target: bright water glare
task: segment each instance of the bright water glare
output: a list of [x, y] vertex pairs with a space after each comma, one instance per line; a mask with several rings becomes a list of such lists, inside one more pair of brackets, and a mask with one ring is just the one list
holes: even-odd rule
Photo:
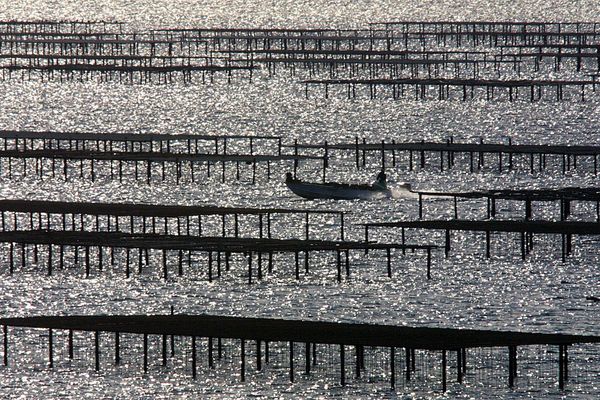
[[[157, 267], [151, 267], [127, 280], [119, 267], [83, 278], [81, 268], [69, 268], [50, 277], [43, 277], [43, 266], [32, 266], [9, 277], [4, 254], [0, 287], [1, 316], [8, 317], [40, 315], [168, 313], [171, 305], [179, 312], [441, 327], [600, 335], [600, 303], [588, 299], [600, 296], [600, 246], [595, 238], [575, 238], [575, 253], [563, 263], [560, 259], [560, 244], [555, 237], [541, 237], [528, 259], [521, 261], [518, 238], [507, 233], [493, 238], [491, 259], [484, 258], [484, 241], [474, 233], [457, 233], [452, 236], [453, 250], [448, 257], [435, 256], [432, 281], [425, 280], [424, 255], [394, 253], [394, 279], [387, 279], [385, 259], [377, 254], [353, 254], [354, 275], [339, 286], [335, 281], [335, 261], [332, 255], [315, 256], [313, 272], [297, 282], [292, 275], [293, 257], [276, 256], [276, 272], [251, 287], [245, 283], [243, 261], [234, 259], [232, 274], [210, 284], [202, 267], [164, 282]], [[306, 143], [353, 141], [356, 135], [371, 142], [437, 140], [504, 142], [509, 138], [520, 144], [599, 144], [600, 99], [593, 93], [584, 101], [540, 102], [494, 100], [446, 101], [357, 97], [349, 100], [342, 94], [326, 99], [316, 92], [307, 99], [299, 79], [282, 74], [271, 77], [264, 71], [249, 79], [220, 79], [208, 84], [121, 84], [113, 82], [52, 82], [8, 80], [0, 83], [0, 129], [12, 130], [273, 135]], [[150, 344], [156, 351], [149, 375], [140, 373], [140, 341], [131, 336], [126, 365], [116, 368], [107, 360], [101, 373], [93, 372], [90, 335], [76, 338], [77, 363], [66, 362], [65, 337], [58, 336], [57, 367], [52, 371], [45, 369], [45, 337], [35, 330], [14, 332], [14, 367], [0, 371], [0, 393], [11, 398], [366, 398], [441, 398], [435, 370], [431, 377], [391, 392], [380, 376], [338, 387], [335, 361], [321, 375], [288, 383], [283, 354], [279, 367], [264, 373], [249, 373], [249, 382], [239, 383], [235, 365], [220, 365], [215, 372], [205, 368], [196, 381], [190, 380], [189, 350], [161, 370], [158, 341]], [[487, 1], [277, 1], [12, 1], [0, 0], [0, 20], [57, 19], [122, 21], [128, 31], [183, 27], [302, 27], [365, 28], [369, 22], [392, 20], [507, 20], [590, 21], [600, 16], [599, 2]], [[262, 172], [256, 185], [250, 185], [247, 168], [245, 182], [220, 183], [218, 175], [199, 183], [154, 180], [151, 185], [130, 179], [122, 184], [101, 176], [96, 182], [33, 177], [0, 181], [0, 198], [48, 200], [331, 209], [347, 211], [347, 239], [363, 239], [362, 222], [416, 219], [418, 210], [416, 197], [396, 188], [393, 199], [362, 201], [301, 200], [286, 189], [283, 177], [292, 164], [284, 164], [268, 182]], [[561, 174], [559, 160], [542, 172], [528, 173], [528, 159], [514, 160], [521, 168], [499, 174], [490, 164], [476, 173], [468, 173], [468, 159], [456, 160], [457, 167], [444, 172], [431, 168], [409, 170], [406, 158], [387, 173], [390, 187], [409, 181], [413, 189], [432, 191], [464, 191], [473, 189], [587, 187], [599, 185], [590, 163], [583, 160], [576, 170]], [[573, 353], [587, 381], [579, 385], [576, 379], [565, 393], [557, 389], [552, 355], [528, 354], [546, 360], [532, 391], [506, 388], [504, 370], [452, 386], [445, 396], [459, 398], [596, 398], [600, 396], [598, 346]], [[378, 171], [377, 160], [357, 172], [351, 153], [339, 153], [328, 169], [328, 180], [358, 183], [372, 182]], [[453, 205], [450, 199], [427, 200], [425, 214], [431, 218], [453, 218]], [[312, 233], [325, 239], [336, 238], [338, 221], [325, 216], [312, 222]], [[485, 200], [459, 201], [461, 218], [486, 218]], [[303, 221], [281, 216], [273, 231], [301, 238]], [[595, 215], [595, 204], [573, 204], [572, 219], [588, 220]], [[443, 242], [444, 235], [410, 231], [409, 238], [416, 243]], [[557, 220], [557, 205], [536, 205], [534, 218]], [[519, 218], [523, 212], [521, 203], [499, 204], [501, 216]], [[308, 180], [320, 179], [320, 166], [302, 165], [298, 173]], [[396, 241], [396, 233], [383, 231], [375, 239]], [[385, 365], [383, 354], [370, 361], [375, 367]], [[104, 338], [105, 354], [111, 353], [110, 338]], [[225, 349], [236, 353], [234, 343]]]

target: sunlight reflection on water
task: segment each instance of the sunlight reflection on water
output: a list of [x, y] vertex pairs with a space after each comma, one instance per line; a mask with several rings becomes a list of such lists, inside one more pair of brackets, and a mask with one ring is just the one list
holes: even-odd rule
[[[556, 238], [541, 238], [529, 260], [521, 262], [517, 239], [505, 234], [494, 238], [494, 258], [485, 261], [481, 237], [456, 232], [450, 257], [435, 256], [432, 282], [424, 280], [424, 255], [394, 255], [394, 280], [387, 279], [383, 256], [352, 254], [353, 275], [350, 281], [336, 286], [333, 255], [314, 256], [313, 272], [297, 283], [291, 274], [293, 257], [277, 256], [275, 274], [250, 287], [246, 285], [242, 260], [221, 282], [207, 283], [204, 259], [199, 259], [184, 277], [162, 282], [157, 264], [127, 281], [118, 266], [85, 280], [77, 266], [40, 280], [43, 266], [34, 266], [2, 280], [0, 294], [3, 316], [47, 314], [166, 313], [173, 304], [178, 312], [296, 318], [422, 326], [439, 326], [598, 334], [598, 304], [586, 300], [586, 296], [598, 296], [598, 241], [577, 238], [575, 255], [564, 264], [556, 260], [561, 248]], [[508, 135], [517, 143], [600, 144], [597, 128], [600, 110], [596, 97], [584, 102], [522, 102], [375, 100], [313, 97], [305, 99], [303, 86], [283, 75], [268, 79], [264, 73], [253, 81], [217, 79], [214, 85], [131, 85], [83, 83], [0, 82], [0, 126], [5, 129], [74, 131], [281, 135], [289, 142], [353, 141], [356, 136], [375, 142], [385, 138], [399, 141], [444, 140], [453, 134], [455, 141], [505, 142]], [[60, 1], [58, 7], [20, 2], [3, 10], [3, 19], [26, 18], [117, 19], [137, 28], [199, 24], [307, 26], [362, 26], [369, 21], [398, 17], [431, 18], [452, 16], [454, 8], [464, 10], [464, 18], [594, 19], [599, 11], [597, 2], [551, 4], [529, 1], [515, 17], [512, 3], [494, 2], [472, 6], [461, 0], [451, 6], [431, 1], [423, 3], [367, 2], [363, 4], [332, 2], [241, 2], [154, 2], [146, 13], [147, 1], [76, 2]], [[282, 181], [291, 164], [280, 165], [270, 183], [260, 174], [258, 185], [251, 186], [247, 168], [244, 183], [221, 184], [215, 175], [200, 184], [153, 181], [151, 185], [130, 180], [123, 184], [100, 177], [98, 182], [26, 179], [1, 182], [0, 197], [79, 201], [142, 202], [147, 203], [335, 209], [348, 211], [348, 239], [363, 239], [362, 223], [372, 220], [415, 219], [418, 213], [415, 198], [404, 192], [392, 200], [358, 201], [305, 201], [291, 195]], [[235, 373], [208, 375], [193, 383], [184, 367], [171, 374], [158, 371], [143, 378], [136, 363], [120, 371], [111, 370], [101, 374], [65, 365], [60, 373], [45, 372], [38, 361], [38, 370], [9, 369], [0, 373], [0, 384], [17, 398], [73, 397], [74, 391], [85, 397], [151, 398], [184, 397], [254, 397], [278, 395], [285, 398], [328, 396], [342, 398], [395, 397], [381, 385], [358, 384], [341, 390], [325, 378], [288, 385], [283, 378], [253, 377], [248, 385], [237, 384]], [[490, 168], [475, 174], [468, 173], [468, 160], [457, 160], [457, 167], [441, 174], [434, 166], [408, 171], [406, 158], [398, 160], [398, 169], [388, 171], [390, 187], [406, 181], [419, 190], [457, 190], [536, 187], [598, 186], [598, 178], [590, 173], [590, 163], [582, 161], [580, 169], [561, 175], [558, 161], [544, 173], [528, 174], [526, 160], [516, 160], [517, 170], [498, 174]], [[352, 154], [339, 154], [327, 172], [329, 181], [371, 183], [379, 168], [375, 160], [368, 169], [355, 171]], [[526, 397], [531, 395], [500, 390], [492, 394], [476, 385], [456, 389], [455, 397]], [[428, 217], [452, 218], [451, 201], [433, 199], [425, 204]], [[462, 217], [485, 218], [485, 202], [472, 200], [459, 203]], [[274, 230], [301, 237], [301, 222], [285, 216], [274, 222]], [[335, 234], [338, 223], [329, 216], [312, 222], [314, 235]], [[302, 179], [320, 179], [320, 167], [308, 165], [299, 168]], [[557, 219], [554, 205], [540, 205], [535, 211], [539, 218]], [[574, 218], [588, 218], [595, 213], [592, 205], [574, 205]], [[411, 232], [411, 239], [423, 243], [433, 239], [442, 244], [442, 235]], [[521, 204], [506, 204], [501, 211], [503, 216], [521, 216]], [[599, 389], [584, 387], [576, 396], [594, 398]], [[436, 396], [426, 390], [415, 394], [407, 387], [405, 397]], [[381, 239], [398, 240], [396, 233], [381, 233]], [[37, 357], [23, 349], [18, 358]], [[542, 396], [561, 397], [557, 390]]]

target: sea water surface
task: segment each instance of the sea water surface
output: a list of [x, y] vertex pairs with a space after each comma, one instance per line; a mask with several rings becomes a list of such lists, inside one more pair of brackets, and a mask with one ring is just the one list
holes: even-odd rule
[[[47, 278], [36, 268], [9, 276], [3, 266], [0, 284], [0, 311], [3, 317], [38, 315], [167, 313], [172, 305], [177, 312], [444, 327], [600, 335], [600, 307], [587, 296], [600, 296], [600, 246], [595, 238], [575, 239], [575, 254], [564, 263], [560, 262], [560, 243], [550, 237], [542, 238], [526, 261], [521, 261], [518, 238], [506, 234], [494, 238], [491, 260], [482, 257], [484, 241], [469, 233], [456, 233], [450, 258], [435, 257], [432, 281], [424, 279], [424, 257], [396, 255], [394, 280], [386, 278], [384, 257], [355, 254], [352, 261], [358, 268], [349, 281], [335, 285], [334, 257], [317, 259], [315, 272], [297, 283], [290, 273], [294, 260], [281, 257], [274, 275], [256, 285], [246, 286], [241, 263], [231, 276], [209, 284], [200, 271], [164, 283], [153, 268], [126, 281], [116, 270], [84, 279], [76, 268]], [[423, 101], [312, 96], [306, 100], [303, 86], [287, 76], [270, 77], [260, 73], [253, 81], [217, 79], [214, 84], [127, 85], [118, 83], [13, 81], [0, 82], [0, 129], [108, 132], [132, 132], [273, 135], [303, 142], [350, 141], [357, 135], [375, 143], [383, 138], [399, 141], [439, 140], [504, 142], [510, 137], [514, 143], [600, 144], [598, 129], [600, 99], [591, 94], [586, 101], [543, 102], [469, 101]], [[368, 1], [364, 2], [324, 1], [56, 1], [0, 1], [0, 19], [62, 19], [123, 21], [131, 31], [167, 27], [364, 27], [369, 22], [403, 19], [547, 20], [556, 21], [594, 20], [600, 13], [600, 4], [593, 1], [566, 2], [518, 1]], [[131, 362], [118, 369], [109, 366], [99, 375], [92, 370], [92, 362], [60, 363], [55, 371], [44, 369], [44, 338], [30, 334], [19, 338], [15, 366], [0, 372], [1, 395], [14, 398], [237, 398], [258, 397], [417, 398], [442, 396], [431, 382], [390, 392], [386, 383], [353, 382], [346, 388], [337, 387], [334, 367], [322, 376], [288, 384], [285, 371], [252, 375], [246, 384], [237, 383], [235, 367], [227, 374], [213, 371], [202, 373], [195, 383], [189, 377], [189, 365], [182, 361], [167, 372], [155, 366], [147, 376], [140, 374], [139, 352], [132, 351]], [[285, 187], [283, 169], [274, 179], [253, 185], [232, 181], [222, 185], [215, 176], [203, 184], [159, 182], [74, 181], [25, 179], [0, 181], [1, 198], [268, 207], [331, 208], [348, 211], [348, 238], [362, 239], [362, 222], [417, 218], [417, 203], [413, 197], [371, 201], [305, 201], [293, 196]], [[409, 171], [405, 162], [388, 172], [390, 187], [396, 182], [410, 182], [416, 190], [460, 191], [475, 189], [581, 186], [597, 186], [598, 180], [586, 165], [562, 175], [559, 163], [545, 171], [529, 174], [526, 167], [501, 174], [490, 168], [470, 175], [466, 159], [461, 166], [442, 173], [434, 168]], [[600, 394], [597, 382], [571, 386], [571, 391], [560, 393], [554, 383], [542, 384], [539, 392], [509, 391], [500, 372], [496, 389], [480, 386], [476, 377], [462, 385], [452, 386], [446, 397], [473, 398], [597, 398]], [[327, 174], [332, 181], [372, 182], [378, 170], [374, 161], [369, 169], [356, 171], [350, 154], [346, 160], [334, 161]], [[472, 200], [459, 203], [461, 217], [485, 218], [485, 202]], [[452, 218], [451, 200], [427, 201], [427, 216]], [[323, 217], [312, 226], [316, 235], [334, 234], [337, 222]], [[541, 205], [535, 207], [535, 218], [557, 219], [557, 206]], [[574, 204], [573, 219], [589, 219], [595, 212], [592, 205]], [[522, 216], [522, 204], [501, 204], [501, 216]], [[78, 356], [91, 361], [91, 339], [82, 336]], [[308, 166], [300, 169], [303, 178], [319, 179], [321, 169]], [[302, 221], [281, 220], [275, 230], [297, 225], [297, 236], [302, 235]], [[588, 377], [598, 371], [597, 346], [585, 373]], [[414, 233], [414, 241], [443, 240], [443, 236]], [[65, 358], [63, 345], [56, 359]]]

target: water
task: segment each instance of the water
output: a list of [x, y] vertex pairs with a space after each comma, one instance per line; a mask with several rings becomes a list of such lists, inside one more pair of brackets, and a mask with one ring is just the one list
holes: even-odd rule
[[[399, 325], [498, 329], [600, 335], [598, 303], [588, 301], [585, 296], [600, 296], [598, 265], [600, 247], [595, 239], [576, 239], [575, 254], [564, 264], [559, 261], [560, 247], [555, 238], [544, 238], [525, 262], [521, 262], [517, 236], [503, 235], [493, 238], [493, 259], [485, 261], [483, 240], [466, 233], [456, 233], [450, 258], [434, 257], [433, 281], [424, 280], [424, 256], [394, 256], [394, 280], [386, 279], [384, 258], [353, 254], [353, 265], [359, 266], [350, 281], [336, 286], [333, 256], [318, 258], [315, 273], [297, 282], [290, 276], [293, 258], [276, 260], [282, 268], [263, 282], [247, 287], [241, 265], [223, 280], [209, 284], [200, 270], [164, 284], [156, 267], [126, 281], [121, 271], [109, 271], [83, 280], [81, 270], [73, 269], [42, 280], [39, 268], [4, 277], [0, 285], [1, 315], [166, 313], [172, 304], [178, 312], [382, 323]], [[214, 84], [122, 85], [115, 83], [14, 81], [0, 82], [0, 129], [75, 131], [282, 135], [288, 142], [350, 141], [357, 135], [368, 140], [444, 140], [452, 134], [457, 141], [505, 141], [509, 135], [515, 143], [600, 144], [597, 128], [600, 101], [592, 94], [587, 101], [543, 102], [469, 101], [424, 101], [357, 98], [349, 101], [342, 96], [304, 98], [304, 87], [284, 73], [272, 78], [260, 73], [253, 81], [235, 79], [231, 85], [219, 78]], [[598, 2], [479, 2], [455, 1], [450, 3], [373, 1], [358, 4], [339, 2], [268, 2], [138, 1], [29, 3], [19, 1], [1, 4], [1, 19], [102, 19], [124, 21], [130, 29], [195, 26], [364, 27], [367, 22], [398, 19], [455, 19], [457, 9], [462, 19], [593, 21], [600, 10]], [[34, 342], [19, 348], [16, 365], [0, 373], [0, 387], [13, 398], [196, 398], [269, 397], [408, 398], [437, 397], [435, 380], [389, 392], [386, 383], [351, 382], [347, 388], [338, 388], [334, 362], [327, 373], [289, 385], [285, 367], [261, 374], [250, 373], [247, 384], [237, 382], [235, 367], [220, 366], [215, 372], [201, 372], [196, 383], [189, 378], [189, 357], [164, 372], [156, 363], [147, 377], [140, 373], [139, 339], [132, 346], [130, 362], [117, 370], [106, 362], [100, 375], [92, 371], [91, 336], [83, 339], [78, 364], [67, 363], [63, 344], [56, 372], [44, 369], [44, 338], [32, 332], [18, 335], [18, 340]], [[156, 181], [150, 186], [137, 181], [120, 184], [100, 178], [96, 183], [45, 179], [3, 180], [0, 186], [1, 197], [81, 201], [129, 201], [171, 204], [203, 204], [338, 209], [348, 211], [348, 239], [362, 239], [362, 228], [351, 225], [376, 220], [415, 219], [417, 210], [415, 199], [405, 195], [391, 200], [339, 202], [298, 200], [284, 187], [282, 170], [279, 178], [258, 184], [221, 184], [215, 176], [205, 185]], [[598, 180], [588, 166], [567, 174], [545, 172], [528, 175], [525, 159], [520, 170], [499, 174], [491, 169], [469, 175], [467, 160], [457, 161], [460, 166], [443, 174], [433, 169], [408, 171], [406, 164], [388, 173], [388, 182], [410, 182], [418, 190], [455, 190], [598, 185]], [[502, 371], [497, 373], [498, 388], [481, 387], [477, 376], [468, 377], [464, 385], [452, 385], [446, 397], [549, 398], [597, 398], [600, 390], [591, 378], [598, 369], [598, 346], [587, 357], [585, 347], [579, 354], [586, 383], [570, 382], [566, 394], [558, 391], [554, 377], [543, 380], [539, 392], [509, 391]], [[355, 171], [351, 153], [343, 161], [335, 160], [328, 172], [329, 180], [371, 182], [377, 173], [376, 161], [369, 170]], [[427, 201], [427, 217], [452, 217], [450, 200]], [[458, 205], [464, 216], [485, 218], [485, 202], [469, 201]], [[588, 219], [595, 214], [590, 205], [574, 205], [574, 219]], [[558, 207], [545, 205], [535, 209], [536, 217], [556, 219]], [[521, 204], [502, 204], [501, 216], [522, 216]], [[442, 241], [442, 234], [411, 233], [410, 238], [423, 243], [432, 238]], [[308, 166], [301, 169], [301, 176], [316, 179], [321, 170]], [[317, 220], [312, 232], [329, 227], [336, 222]], [[546, 376], [553, 376], [551, 361], [546, 361]]]

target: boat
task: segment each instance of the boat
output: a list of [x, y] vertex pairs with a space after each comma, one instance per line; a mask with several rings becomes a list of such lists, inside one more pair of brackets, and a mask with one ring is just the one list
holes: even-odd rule
[[[392, 191], [387, 188], [385, 173], [383, 171], [378, 174], [377, 179], [373, 185], [367, 185], [345, 184], [332, 182], [328, 183], [314, 183], [304, 182], [293, 177], [291, 173], [286, 173], [286, 185], [292, 192], [301, 197], [308, 199], [328, 199], [343, 200], [362, 199], [367, 200], [393, 197]], [[404, 183], [404, 187], [410, 190], [410, 185]]]

